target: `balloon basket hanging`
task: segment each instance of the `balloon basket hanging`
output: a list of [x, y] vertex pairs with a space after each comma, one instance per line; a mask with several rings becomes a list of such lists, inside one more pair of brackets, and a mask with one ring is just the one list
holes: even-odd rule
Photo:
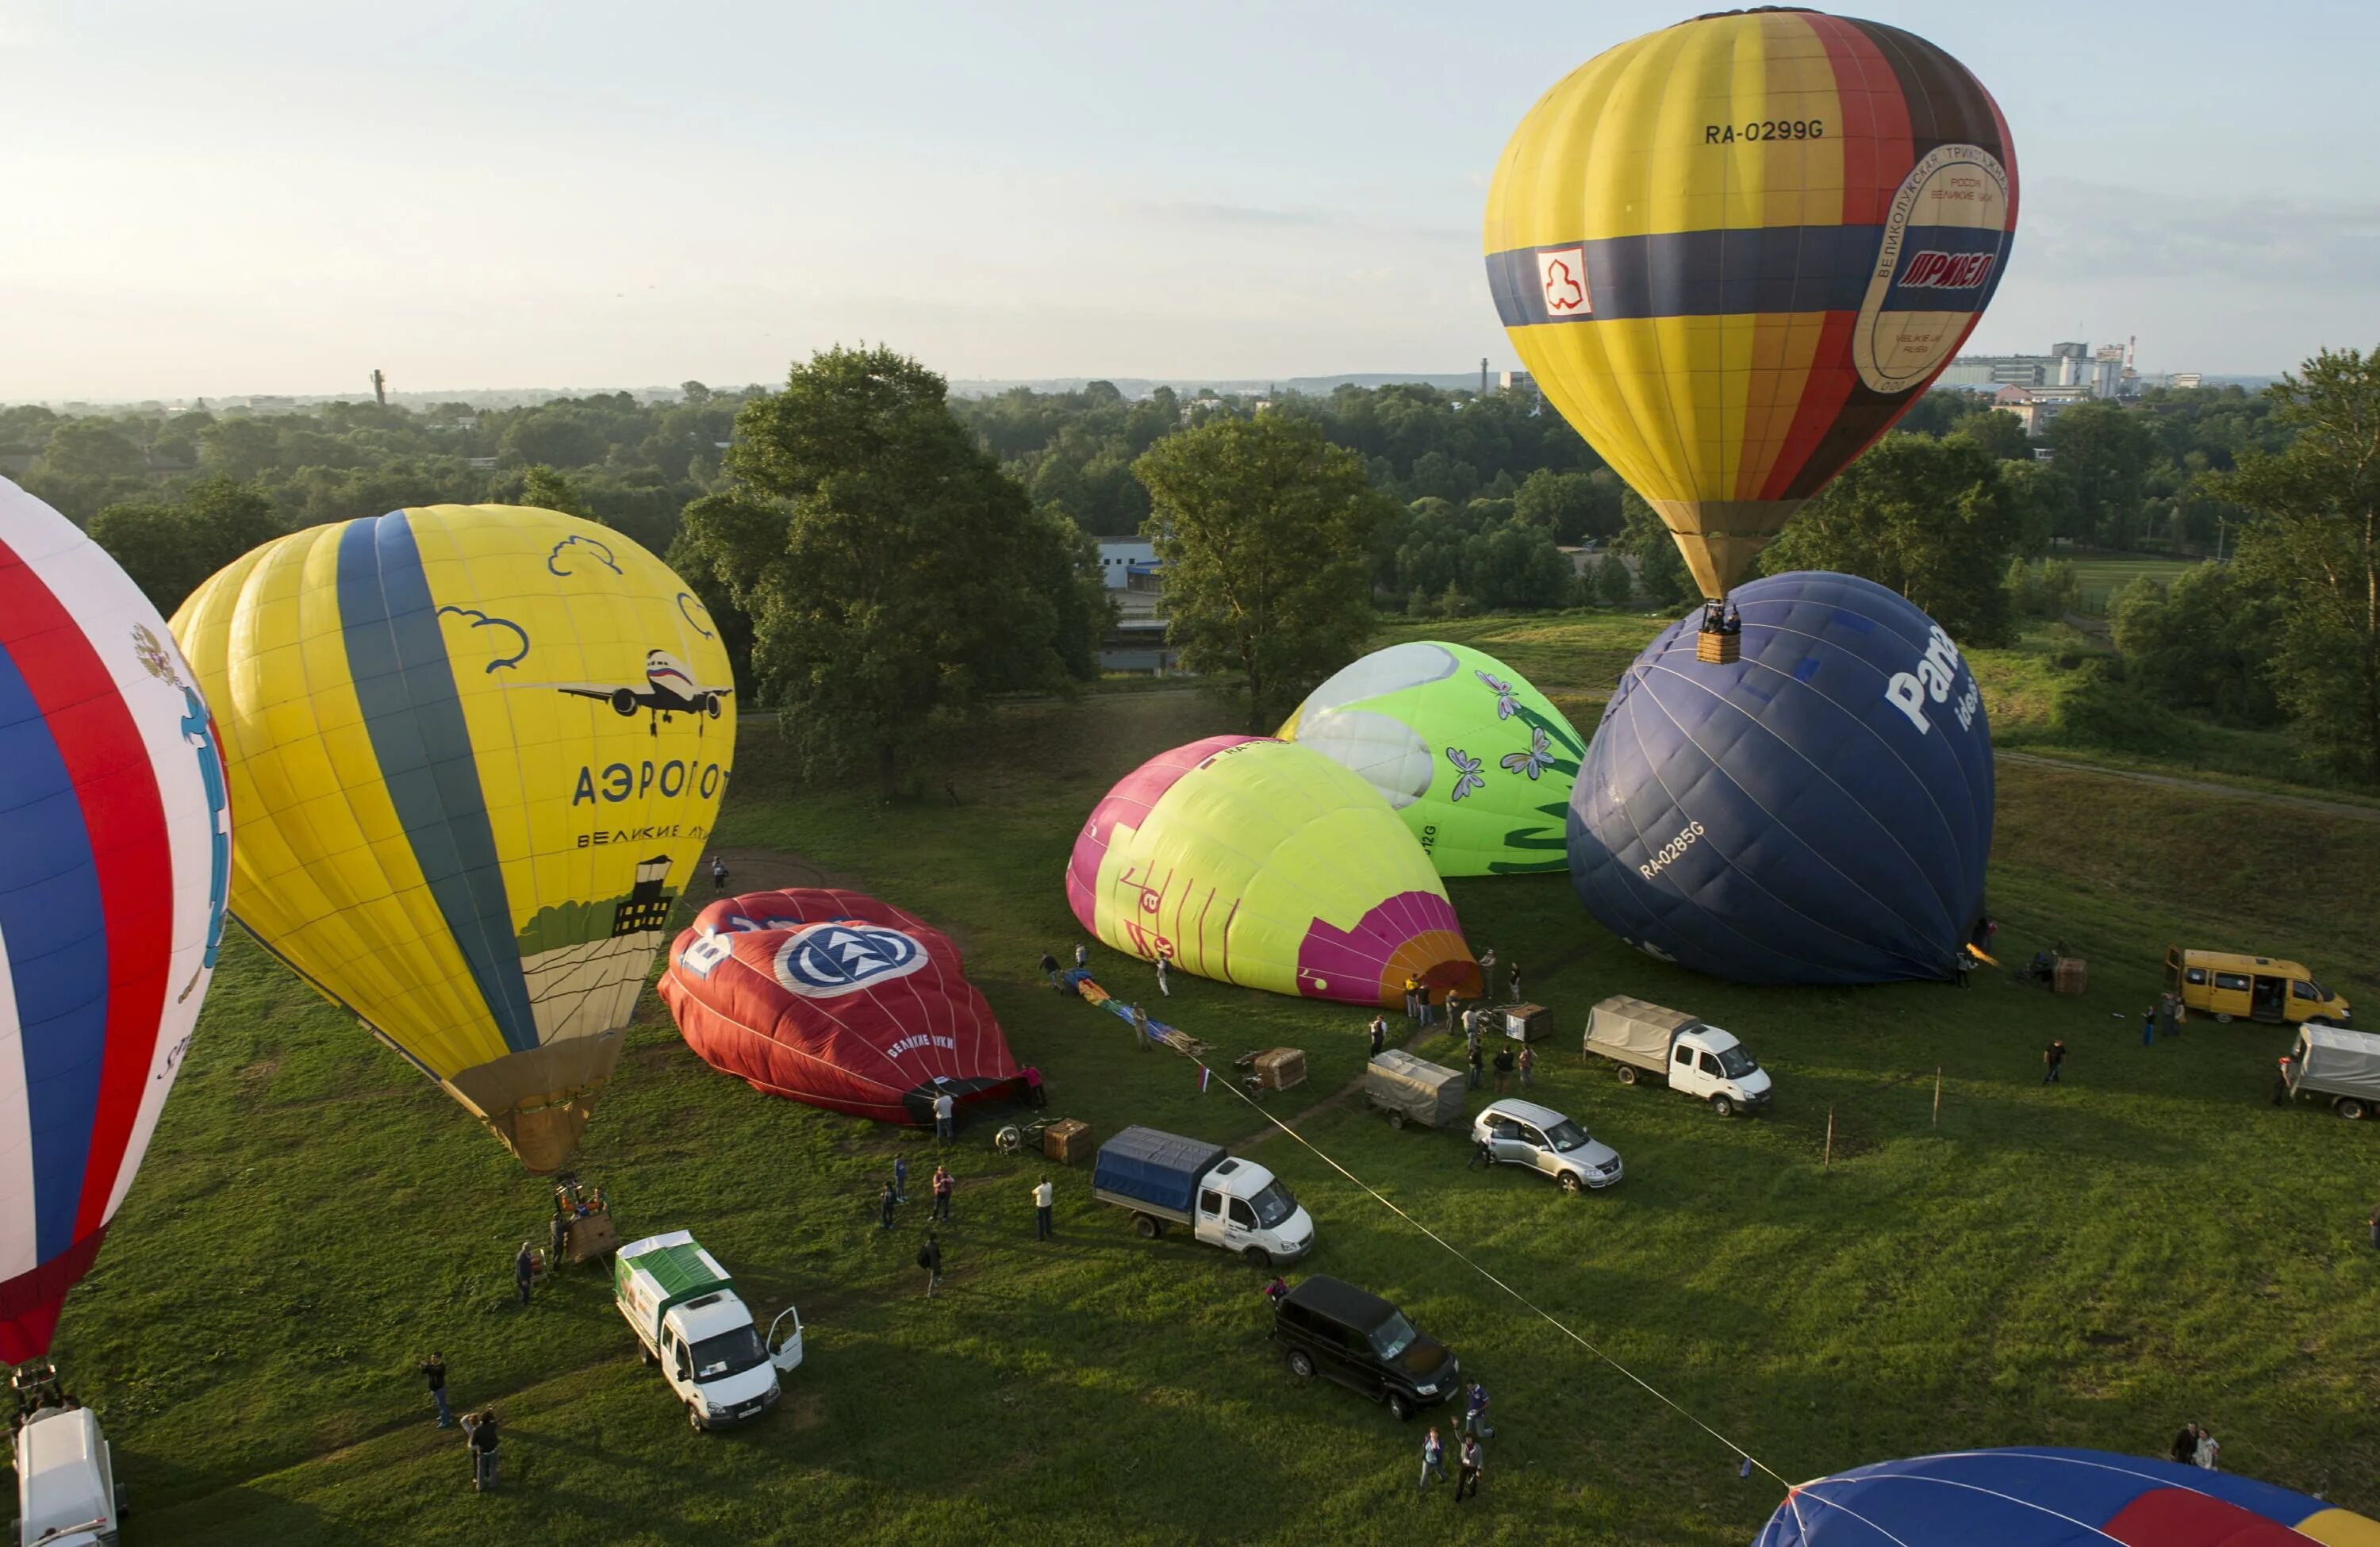
[[1696, 652], [1698, 663], [1721, 665], [1736, 664], [1740, 657], [1741, 634], [1733, 632], [1702, 631], [1697, 633]]

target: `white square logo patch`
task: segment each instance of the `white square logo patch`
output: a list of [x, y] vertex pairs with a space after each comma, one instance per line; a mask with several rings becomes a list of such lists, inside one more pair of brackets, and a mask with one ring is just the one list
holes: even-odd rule
[[1537, 253], [1541, 289], [1548, 316], [1555, 319], [1593, 314], [1583, 246]]

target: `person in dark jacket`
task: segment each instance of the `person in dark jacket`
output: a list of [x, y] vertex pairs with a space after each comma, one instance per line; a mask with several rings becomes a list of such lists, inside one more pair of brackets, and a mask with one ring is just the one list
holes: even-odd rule
[[1476, 1496], [1480, 1474], [1484, 1468], [1484, 1456], [1480, 1443], [1476, 1435], [1465, 1435], [1459, 1454], [1458, 1473], [1454, 1497], [1458, 1505], [1466, 1495]]
[[879, 1197], [880, 1229], [888, 1230], [893, 1228], [898, 1196], [892, 1184], [888, 1181]]
[[1479, 1137], [1475, 1141], [1474, 1151], [1466, 1164], [1466, 1171], [1477, 1167], [1492, 1168], [1497, 1162], [1490, 1139], [1486, 1137]]
[[917, 1255], [917, 1264], [928, 1273], [927, 1295], [930, 1298], [942, 1279], [942, 1253], [936, 1236], [929, 1231]]
[[1053, 954], [1045, 951], [1040, 960], [1040, 969], [1046, 978], [1055, 985], [1056, 976], [1060, 969], [1059, 964]]
[[1370, 1056], [1378, 1057], [1385, 1049], [1386, 1028], [1385, 1017], [1376, 1015], [1368, 1029]]
[[2185, 1424], [2176, 1436], [2169, 1449], [2170, 1459], [2180, 1465], [2193, 1465], [2199, 1434], [2198, 1425], [2193, 1421]]
[[1513, 1055], [1510, 1046], [1500, 1047], [1492, 1061], [1494, 1072], [1494, 1090], [1499, 1095], [1505, 1093], [1509, 1078], [1514, 1066]]
[[1475, 1090], [1481, 1086], [1484, 1065], [1484, 1050], [1475, 1039], [1468, 1054], [1468, 1088]]
[[2062, 1040], [2054, 1040], [2045, 1051], [2044, 1059], [2046, 1070], [2043, 1084], [2060, 1083], [2062, 1066], [2067, 1053]]
[[445, 1392], [447, 1370], [442, 1353], [433, 1351], [430, 1358], [417, 1365], [417, 1370], [425, 1377], [438, 1414], [437, 1428], [443, 1429], [454, 1427], [454, 1422]]
[[498, 1418], [495, 1410], [491, 1407], [465, 1417], [462, 1423], [471, 1461], [474, 1492], [492, 1491], [497, 1480], [499, 1433]]
[[535, 1255], [531, 1242], [524, 1241], [516, 1254], [515, 1264], [515, 1277], [519, 1304], [524, 1307], [529, 1305], [531, 1285], [535, 1270]]
[[549, 1223], [549, 1264], [551, 1268], [557, 1268], [567, 1260], [567, 1243], [569, 1218], [557, 1202], [557, 1209]]

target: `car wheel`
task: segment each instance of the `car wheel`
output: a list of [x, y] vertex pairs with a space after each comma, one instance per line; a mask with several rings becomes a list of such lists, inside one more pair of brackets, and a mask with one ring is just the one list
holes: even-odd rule
[[1269, 1270], [1273, 1265], [1269, 1252], [1262, 1246], [1251, 1246], [1245, 1249], [1243, 1255], [1247, 1261], [1260, 1269]]
[[1559, 1185], [1565, 1193], [1575, 1195], [1583, 1189], [1584, 1183], [1574, 1172], [1565, 1171], [1559, 1175]]
[[698, 1431], [702, 1430], [704, 1426], [701, 1409], [698, 1404], [689, 1401], [686, 1409], [690, 1428]]
[[2214, 1018], [2220, 1024], [2229, 1024], [2234, 1017], [2227, 1013], [2217, 1013]]
[[1135, 1215], [1135, 1230], [1142, 1238], [1154, 1239], [1161, 1233], [1161, 1223], [1153, 1217], [1145, 1213], [1139, 1213]]
[[1402, 1129], [1406, 1125], [1407, 1119], [1404, 1114], [1401, 1112], [1392, 1112], [1388, 1115], [1388, 1121], [1392, 1129]]
[[2367, 1108], [2365, 1102], [2355, 1098], [2342, 1097], [2337, 1100], [2335, 1106], [2338, 1115], [2349, 1120], [2360, 1120], [2366, 1115]]
[[1726, 1094], [1718, 1094], [1711, 1098], [1711, 1107], [1715, 1115], [1722, 1119], [1730, 1118], [1735, 1110], [1733, 1101]]
[[1390, 1391], [1386, 1399], [1388, 1407], [1394, 1419], [1401, 1423], [1409, 1420], [1414, 1409], [1411, 1402], [1402, 1392]]
[[1638, 1082], [1639, 1071], [1633, 1066], [1622, 1064], [1618, 1066], [1617, 1077], [1621, 1084], [1633, 1086]]
[[1302, 1350], [1293, 1350], [1288, 1355], [1287, 1363], [1291, 1374], [1301, 1381], [1311, 1380], [1317, 1370], [1309, 1355]]

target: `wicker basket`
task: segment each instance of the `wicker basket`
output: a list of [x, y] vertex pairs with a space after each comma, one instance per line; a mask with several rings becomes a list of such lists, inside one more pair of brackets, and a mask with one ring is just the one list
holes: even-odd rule
[[1082, 1120], [1062, 1119], [1052, 1122], [1042, 1133], [1045, 1157], [1071, 1166], [1079, 1156], [1087, 1156], [1091, 1152], [1090, 1126]]
[[1301, 1049], [1278, 1048], [1257, 1055], [1254, 1066], [1259, 1083], [1266, 1089], [1277, 1090], [1286, 1090], [1303, 1082], [1306, 1078], [1305, 1058]]
[[2087, 963], [2083, 958], [2059, 957], [2055, 964], [2053, 986], [2055, 993], [2061, 995], [2079, 995], [2086, 993], [2088, 981]]
[[1696, 637], [1696, 655], [1700, 664], [1727, 664], [1738, 663], [1741, 634], [1698, 631]]

